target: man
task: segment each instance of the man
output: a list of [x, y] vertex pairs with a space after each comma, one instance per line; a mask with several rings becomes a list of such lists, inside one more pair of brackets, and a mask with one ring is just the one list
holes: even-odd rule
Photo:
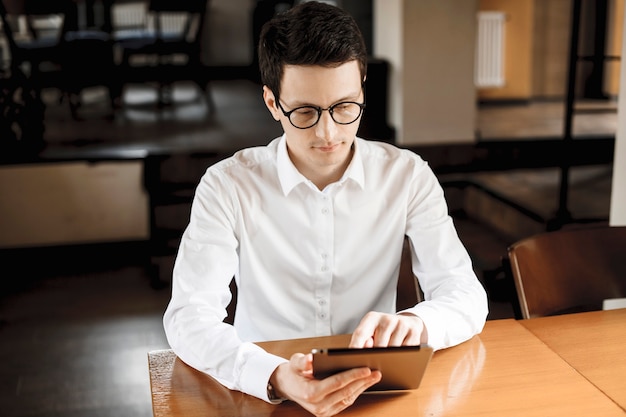
[[[281, 123], [285, 134], [265, 146], [243, 150], [208, 169], [197, 188], [189, 225], [184, 233], [174, 268], [172, 298], [163, 319], [169, 343], [182, 360], [229, 387], [275, 403], [289, 398], [317, 416], [331, 416], [350, 406], [361, 393], [381, 379], [380, 372], [361, 367], [319, 381], [311, 377], [311, 354], [295, 354], [289, 361], [269, 354], [251, 342], [257, 341], [352, 333], [351, 347], [414, 345], [427, 342], [437, 350], [461, 343], [482, 330], [487, 314], [486, 292], [474, 274], [469, 256], [456, 235], [439, 183], [427, 164], [414, 153], [385, 144], [355, 138], [364, 105], [367, 54], [362, 37], [354, 20], [341, 9], [323, 3], [305, 2], [267, 23], [262, 31], [259, 52], [264, 101], [272, 116]], [[395, 312], [395, 298], [400, 259], [405, 234], [411, 242], [414, 273], [418, 276], [426, 300], [403, 312]], [[239, 290], [234, 326], [222, 322], [231, 296], [228, 284], [234, 275]]]

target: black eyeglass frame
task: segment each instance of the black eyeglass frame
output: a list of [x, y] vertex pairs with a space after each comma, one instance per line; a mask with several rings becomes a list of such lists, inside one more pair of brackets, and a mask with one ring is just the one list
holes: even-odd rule
[[[332, 120], [336, 123], [342, 125], [348, 125], [354, 123], [361, 117], [366, 106], [365, 102], [361, 103], [352, 101], [345, 101], [337, 103], [332, 105], [327, 108], [322, 108], [318, 106], [309, 105], [297, 107], [287, 112], [282, 106], [278, 97], [277, 96], [276, 101], [279, 108], [283, 114], [295, 128], [303, 130], [308, 129], [314, 126], [318, 123], [321, 118], [322, 111], [328, 111], [330, 115]], [[353, 121], [349, 122], [338, 122], [333, 116], [333, 111], [335, 107], [347, 104], [353, 104], [358, 105], [360, 109], [359, 113]], [[296, 126], [292, 121], [290, 117], [292, 113], [298, 110], [305, 109], [314, 109], [317, 113], [317, 118], [315, 122], [308, 126], [304, 127]]]

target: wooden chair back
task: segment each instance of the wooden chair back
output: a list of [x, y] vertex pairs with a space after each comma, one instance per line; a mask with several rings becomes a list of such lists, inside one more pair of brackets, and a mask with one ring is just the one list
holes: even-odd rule
[[512, 275], [516, 288], [523, 319], [581, 311], [600, 310], [605, 299], [626, 297], [626, 227], [606, 227], [585, 228], [547, 232], [520, 240], [509, 247], [508, 252]]

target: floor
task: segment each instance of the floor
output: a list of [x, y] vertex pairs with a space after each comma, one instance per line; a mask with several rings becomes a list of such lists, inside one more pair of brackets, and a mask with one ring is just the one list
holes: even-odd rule
[[[1, 259], [16, 267], [3, 278], [21, 283], [0, 292], [0, 409], [4, 417], [91, 417], [152, 416], [146, 355], [148, 351], [167, 347], [160, 320], [169, 296], [169, 289], [152, 290], [139, 246], [100, 254], [97, 248], [78, 248], [74, 251], [40, 251], [35, 259]], [[157, 109], [154, 105], [155, 91], [138, 87], [126, 96], [128, 107], [114, 115], [104, 106], [97, 91], [86, 97], [79, 121], [72, 120], [67, 106], [50, 93], [51, 104], [46, 114], [46, 147], [41, 154], [47, 158], [67, 158], [80, 149], [84, 156], [138, 154], [154, 151], [223, 147], [228, 149], [264, 143], [281, 132], [262, 106], [260, 86], [250, 82], [234, 80], [214, 83], [212, 93], [217, 111], [211, 114], [202, 96], [192, 89], [182, 86], [176, 93], [176, 104]], [[559, 136], [562, 128], [562, 105], [553, 101], [528, 105], [481, 108], [478, 117], [481, 139], [514, 137]], [[497, 274], [496, 268], [510, 238], [471, 216], [462, 208], [453, 212], [459, 234], [469, 250], [481, 279], [493, 279]], [[615, 113], [595, 113], [575, 125], [575, 133], [615, 134]], [[491, 294], [491, 319], [512, 317], [511, 305], [498, 294]], [[545, 194], [535, 198], [539, 202], [546, 199]], [[596, 210], [603, 211], [607, 209], [604, 205]]]
[[152, 415], [147, 368], [147, 351], [168, 347], [162, 330], [161, 317], [169, 292], [149, 289], [143, 267], [130, 265], [117, 268], [97, 271], [86, 270], [59, 276], [42, 276], [28, 288], [2, 299], [1, 310], [3, 324], [1, 328], [0, 356], [2, 363], [0, 374], [0, 407], [4, 416], [94, 417], [132, 416], [147, 417]]

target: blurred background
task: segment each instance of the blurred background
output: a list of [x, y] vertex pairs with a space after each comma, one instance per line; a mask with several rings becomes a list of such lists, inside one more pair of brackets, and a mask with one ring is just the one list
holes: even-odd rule
[[[167, 347], [160, 320], [169, 297], [169, 281], [178, 238], [187, 222], [195, 185], [208, 166], [244, 147], [266, 144], [283, 132], [264, 107], [255, 51], [261, 24], [298, 1], [244, 0], [1, 0], [0, 49], [0, 260], [3, 266], [0, 297], [0, 408], [6, 416], [151, 416], [146, 352]], [[411, 149], [429, 162], [444, 187], [452, 215], [491, 301], [490, 319], [515, 317], [515, 292], [501, 265], [508, 245], [527, 236], [547, 230], [608, 224], [626, 224], [626, 156], [623, 136], [624, 113], [619, 111], [624, 0], [338, 0], [329, 2], [350, 11], [362, 29], [370, 55], [366, 93], [367, 105], [358, 135]]]

